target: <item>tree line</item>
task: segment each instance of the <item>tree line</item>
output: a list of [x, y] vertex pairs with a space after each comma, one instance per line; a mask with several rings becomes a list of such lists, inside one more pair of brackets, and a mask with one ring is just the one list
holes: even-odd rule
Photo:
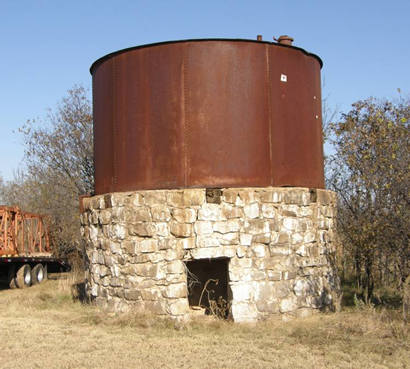
[[[370, 298], [376, 285], [400, 285], [410, 273], [409, 217], [409, 130], [410, 104], [408, 99], [401, 98], [397, 101], [369, 99], [353, 103], [350, 111], [326, 124], [326, 138], [333, 148], [332, 153], [326, 160], [326, 177], [327, 187], [337, 192], [339, 201], [337, 218], [338, 256], [341, 277], [345, 280], [352, 279]], [[60, 255], [67, 255], [80, 247], [79, 220], [79, 195], [93, 193], [93, 152], [92, 107], [86, 89], [76, 85], [42, 121], [30, 120], [20, 128], [25, 150], [25, 170], [16, 174], [14, 179], [5, 183], [0, 181], [2, 203], [19, 206], [25, 210], [48, 215], [51, 238]]]
[[17, 205], [23, 210], [46, 215], [50, 234], [50, 238], [56, 252], [61, 256], [66, 256], [75, 251], [80, 249], [79, 218], [79, 195], [92, 193], [94, 185], [93, 166], [93, 138], [92, 107], [85, 88], [81, 86], [74, 86], [53, 110], [50, 110], [44, 120], [29, 120], [19, 129], [24, 145], [24, 170], [18, 172], [11, 181], [0, 183], [1, 188], [0, 195], [2, 204]]
[[341, 115], [341, 119], [328, 125], [329, 136], [334, 152], [327, 160], [326, 179], [328, 187], [337, 192], [339, 202], [338, 206], [337, 229], [341, 275], [342, 279], [354, 279], [357, 287], [362, 289], [366, 298], [372, 297], [375, 286], [391, 286], [400, 287], [410, 273], [410, 256], [409, 239], [410, 221], [409, 194], [410, 172], [409, 149], [409, 129], [410, 107], [409, 100], [401, 98], [397, 101], [369, 99], [353, 103], [350, 111]]

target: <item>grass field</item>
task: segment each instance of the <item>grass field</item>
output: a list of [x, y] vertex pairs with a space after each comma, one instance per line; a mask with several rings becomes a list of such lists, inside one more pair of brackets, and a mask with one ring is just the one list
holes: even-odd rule
[[167, 320], [159, 320], [152, 317], [131, 315], [115, 315], [103, 312], [92, 306], [72, 300], [69, 280], [48, 280], [41, 285], [22, 290], [0, 290], [0, 327], [2, 347], [0, 353], [0, 365], [1, 369], [22, 368], [191, 368], [316, 368], [410, 368], [410, 354], [409, 327], [400, 322], [400, 312], [391, 310], [377, 311], [371, 308], [353, 309], [334, 314], [320, 314], [307, 318], [288, 321], [272, 320], [251, 325], [239, 324], [210, 319], [196, 320], [184, 325], [177, 325]]

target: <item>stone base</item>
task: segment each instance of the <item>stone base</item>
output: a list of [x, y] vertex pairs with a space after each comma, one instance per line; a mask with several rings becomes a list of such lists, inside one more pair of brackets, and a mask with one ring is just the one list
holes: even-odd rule
[[147, 312], [179, 318], [188, 318], [190, 312], [187, 283], [187, 262], [193, 260], [227, 258], [227, 285], [230, 314], [234, 321], [254, 321], [275, 314], [305, 315], [312, 311], [332, 305], [332, 295], [339, 288], [332, 261], [334, 253], [333, 232], [336, 196], [332, 191], [301, 188], [230, 188], [218, 190], [195, 189], [177, 190], [156, 190], [106, 194], [83, 199], [84, 212], [81, 217], [83, 237], [86, 241], [89, 264], [87, 291], [97, 304], [115, 311], [130, 311]]

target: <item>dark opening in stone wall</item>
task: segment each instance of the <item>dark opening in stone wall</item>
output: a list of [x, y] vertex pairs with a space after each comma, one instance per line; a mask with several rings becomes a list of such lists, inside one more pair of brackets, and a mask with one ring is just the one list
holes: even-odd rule
[[199, 310], [203, 309], [206, 314], [211, 314], [216, 315], [222, 318], [230, 318], [231, 296], [228, 279], [229, 279], [228, 272], [229, 258], [216, 258], [214, 259], [208, 259], [188, 261], [186, 264], [188, 271], [187, 275], [188, 295], [189, 304], [191, 308]]

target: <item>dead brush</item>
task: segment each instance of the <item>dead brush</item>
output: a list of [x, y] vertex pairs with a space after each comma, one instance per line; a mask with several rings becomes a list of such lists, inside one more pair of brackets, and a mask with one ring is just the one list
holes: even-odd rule
[[403, 342], [403, 344], [409, 340], [409, 324], [403, 324], [400, 314], [401, 311], [383, 308], [382, 310], [367, 306], [359, 310], [354, 308], [354, 313], [341, 313], [339, 319], [339, 330], [345, 332], [349, 332], [360, 335], [367, 339], [378, 338], [395, 340], [399, 342]]
[[79, 264], [73, 264], [70, 272], [64, 273], [58, 278], [58, 290], [62, 293], [71, 295], [73, 300], [78, 300], [84, 303], [87, 299], [85, 288], [85, 271], [83, 266]]
[[[219, 281], [218, 279], [208, 279], [204, 285], [200, 297], [198, 305], [202, 308], [204, 308], [207, 313], [220, 319], [228, 319], [231, 315], [231, 303], [227, 301], [220, 295], [216, 300], [213, 296], [215, 292], [213, 289], [208, 289], [208, 285], [212, 282], [216, 285], [218, 285]], [[208, 306], [202, 304], [202, 300], [206, 292]]]
[[403, 318], [404, 324], [407, 324], [409, 319], [410, 305], [410, 274], [406, 279], [403, 285], [403, 295], [402, 300]]
[[231, 303], [222, 298], [222, 296], [219, 296], [218, 300], [209, 299], [209, 307], [211, 314], [221, 319], [227, 319], [230, 317], [231, 313]]

